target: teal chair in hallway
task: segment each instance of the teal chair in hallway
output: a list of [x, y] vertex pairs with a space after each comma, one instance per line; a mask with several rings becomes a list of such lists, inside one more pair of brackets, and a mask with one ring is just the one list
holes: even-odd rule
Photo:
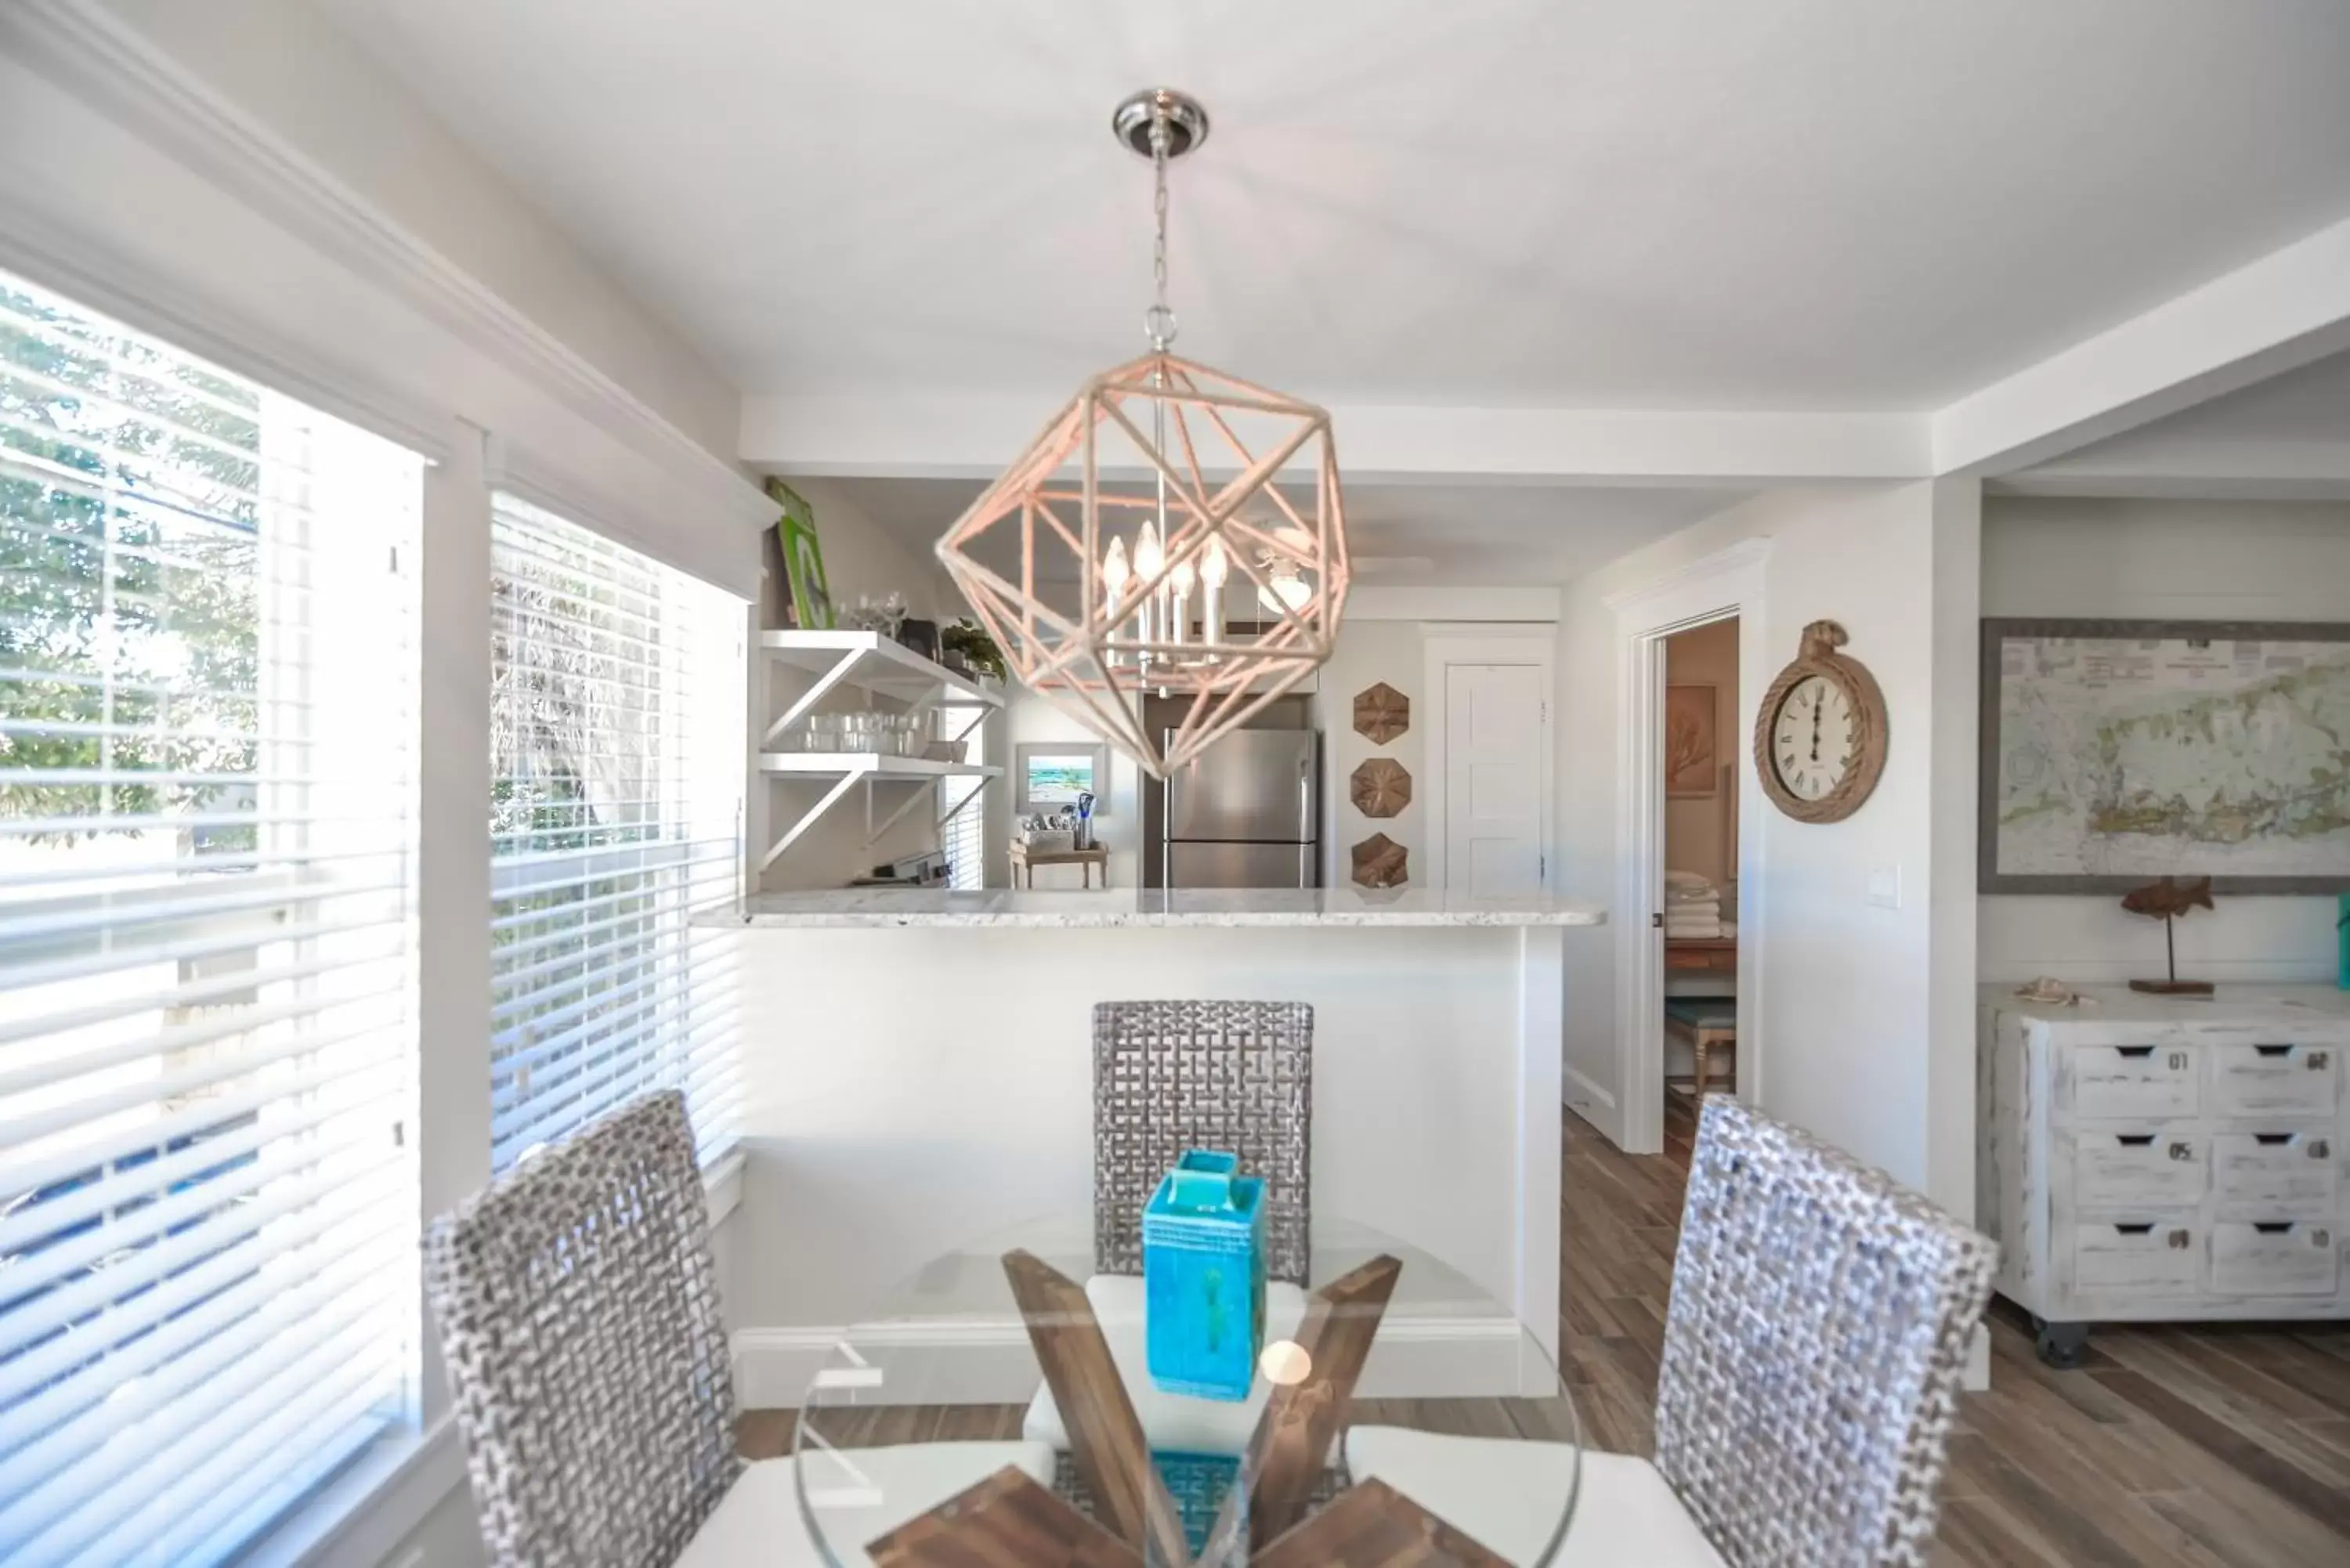
[[[1996, 1251], [1990, 1241], [1873, 1168], [1731, 1098], [1705, 1100], [1685, 1203], [1659, 1381], [1655, 1458], [1586, 1453], [1579, 1501], [1557, 1563], [1575, 1568], [1914, 1568], [1929, 1560], [1957, 1393], [1969, 1344], [1987, 1303]], [[1538, 1563], [1574, 1476], [1565, 1454], [1534, 1444], [1361, 1426], [1347, 1435], [1347, 1461], [1357, 1481], [1378, 1476], [1519, 1565]]]

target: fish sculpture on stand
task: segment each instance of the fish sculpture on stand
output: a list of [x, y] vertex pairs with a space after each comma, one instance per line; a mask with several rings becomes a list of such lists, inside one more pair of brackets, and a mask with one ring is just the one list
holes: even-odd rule
[[2121, 902], [2126, 910], [2148, 917], [2168, 919], [2185, 914], [2194, 908], [2215, 909], [2210, 877], [2184, 884], [2168, 876], [2126, 893]]
[[2128, 982], [2133, 991], [2161, 995], [2210, 996], [2214, 992], [2212, 981], [2179, 980], [2177, 975], [2173, 921], [2196, 908], [2215, 910], [2210, 877], [2183, 883], [2167, 876], [2128, 892], [2120, 901], [2125, 911], [2164, 920], [2168, 978], [2161, 981], [2134, 980]]

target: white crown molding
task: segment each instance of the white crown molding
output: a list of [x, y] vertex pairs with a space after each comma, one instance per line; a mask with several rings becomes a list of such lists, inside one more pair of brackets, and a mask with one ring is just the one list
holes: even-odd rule
[[1712, 585], [1739, 574], [1759, 574], [1771, 556], [1775, 542], [1769, 536], [1753, 536], [1732, 544], [1700, 558], [1607, 594], [1602, 602], [1623, 623], [1646, 628], [1659, 624], [1652, 613], [1658, 604], [1694, 584]]
[[261, 213], [455, 333], [677, 481], [701, 502], [746, 528], [763, 528], [775, 521], [775, 508], [756, 485], [526, 316], [191, 73], [97, 0], [19, 0], [0, 9], [0, 46]]
[[220, 311], [148, 270], [125, 266], [108, 247], [46, 208], [37, 192], [16, 191], [0, 165], [0, 205], [8, 216], [0, 232], [0, 266], [34, 279], [96, 311], [387, 438], [436, 463], [448, 459], [449, 437], [446, 414], [372, 387], [358, 386], [316, 352], [246, 322], [224, 329]]

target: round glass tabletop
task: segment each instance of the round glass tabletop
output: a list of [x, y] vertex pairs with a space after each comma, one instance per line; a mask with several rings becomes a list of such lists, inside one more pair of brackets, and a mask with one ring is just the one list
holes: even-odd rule
[[[799, 1507], [824, 1560], [845, 1568], [982, 1563], [1299, 1567], [1308, 1563], [1544, 1564], [1555, 1560], [1573, 1516], [1582, 1471], [1577, 1413], [1543, 1345], [1492, 1295], [1436, 1258], [1357, 1225], [1316, 1212], [1307, 1282], [1267, 1282], [1261, 1334], [1214, 1320], [1162, 1324], [1155, 1355], [1143, 1277], [1095, 1273], [1090, 1214], [1031, 1222], [935, 1258], [830, 1346], [803, 1398], [795, 1445]], [[1208, 1354], [1216, 1374], [1176, 1361], [1181, 1347]]]

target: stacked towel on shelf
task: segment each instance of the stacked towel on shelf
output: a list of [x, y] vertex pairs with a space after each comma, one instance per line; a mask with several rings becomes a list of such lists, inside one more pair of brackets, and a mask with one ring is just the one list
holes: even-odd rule
[[1704, 876], [1684, 871], [1666, 872], [1665, 934], [1669, 940], [1715, 940], [1723, 934], [1721, 918], [1721, 897], [1719, 889]]

